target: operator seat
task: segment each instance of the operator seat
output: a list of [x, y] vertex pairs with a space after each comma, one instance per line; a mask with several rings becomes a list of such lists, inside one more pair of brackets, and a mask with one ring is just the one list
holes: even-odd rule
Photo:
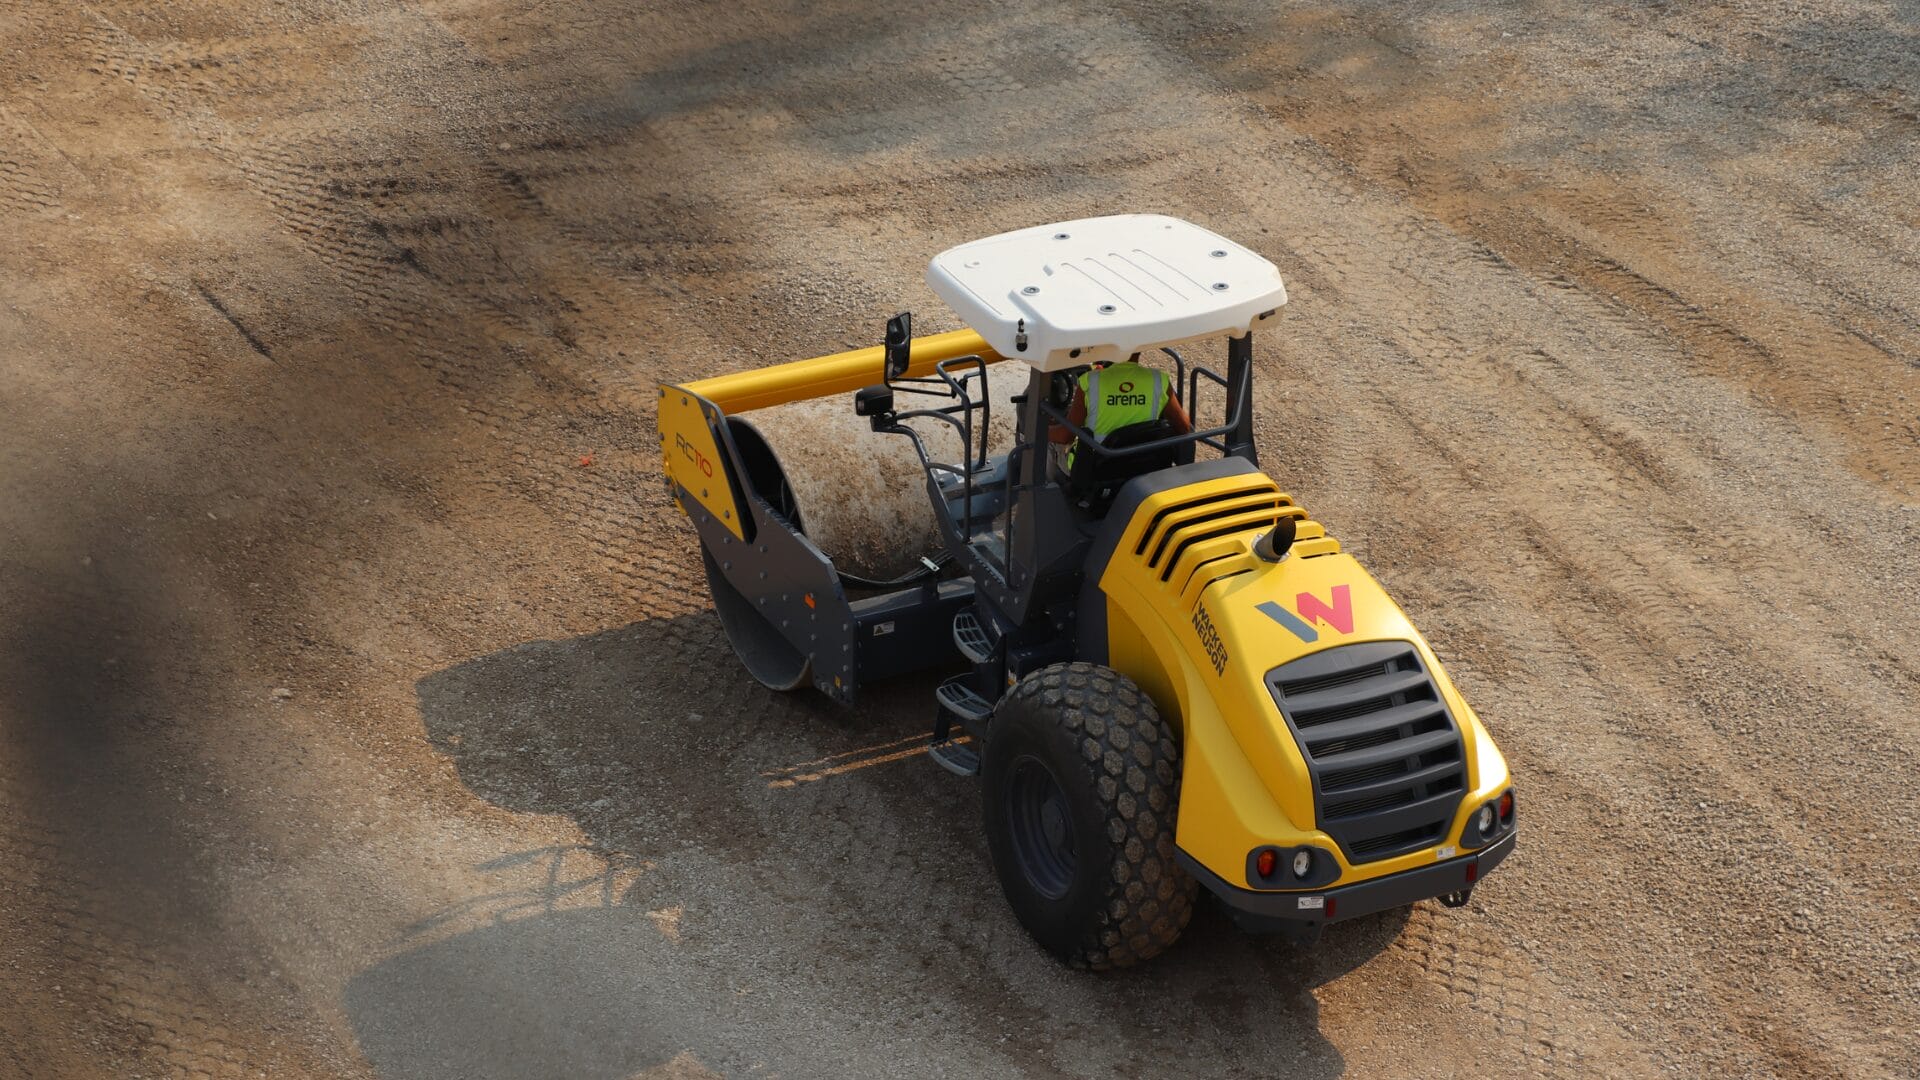
[[1077, 452], [1068, 480], [1068, 487], [1076, 503], [1096, 516], [1104, 515], [1120, 487], [1134, 477], [1173, 466], [1184, 456], [1191, 461], [1192, 444], [1180, 444], [1137, 455], [1111, 456], [1100, 453], [1100, 449], [1119, 450], [1152, 442], [1179, 434], [1181, 430], [1164, 417], [1118, 428], [1106, 436], [1096, 448], [1081, 447]]

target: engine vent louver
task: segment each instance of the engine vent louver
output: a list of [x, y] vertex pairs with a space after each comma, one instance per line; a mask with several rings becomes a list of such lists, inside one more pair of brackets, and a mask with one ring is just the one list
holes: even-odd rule
[[1443, 838], [1468, 785], [1461, 733], [1415, 648], [1409, 642], [1373, 642], [1331, 648], [1275, 668], [1265, 679], [1303, 754], [1314, 783], [1317, 826], [1336, 840], [1352, 863], [1377, 861], [1433, 845]]
[[1268, 479], [1261, 477], [1261, 482], [1242, 488], [1170, 505], [1155, 515], [1136, 546], [1136, 554], [1147, 556], [1147, 567], [1160, 571], [1160, 580], [1167, 582], [1184, 554], [1197, 543], [1254, 529], [1270, 528], [1290, 502]]
[[1141, 528], [1129, 536], [1132, 555], [1164, 586], [1180, 596], [1204, 591], [1214, 582], [1253, 570], [1250, 553], [1255, 540], [1285, 518], [1296, 520], [1296, 539], [1290, 551], [1305, 558], [1339, 553], [1339, 544], [1266, 475], [1247, 473], [1206, 491], [1178, 490], [1156, 505]]

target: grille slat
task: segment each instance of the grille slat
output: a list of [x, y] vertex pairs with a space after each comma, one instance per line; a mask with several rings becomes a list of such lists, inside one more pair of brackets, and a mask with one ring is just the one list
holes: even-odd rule
[[1316, 765], [1334, 768], [1348, 768], [1377, 764], [1383, 761], [1403, 759], [1445, 746], [1458, 744], [1458, 734], [1449, 726], [1447, 730], [1427, 732], [1409, 739], [1397, 739], [1388, 746], [1360, 751], [1337, 752], [1325, 755], [1312, 755]]
[[1349, 755], [1395, 741], [1400, 737], [1396, 731], [1389, 729], [1366, 732], [1342, 738], [1316, 740], [1308, 745], [1311, 753], [1321, 760]]
[[1369, 811], [1392, 808], [1404, 802], [1404, 794], [1397, 790], [1367, 797], [1347, 798], [1328, 802], [1324, 808], [1326, 818], [1330, 821], [1357, 816]]
[[1305, 757], [1314, 785], [1318, 825], [1339, 843], [1352, 863], [1376, 861], [1432, 845], [1443, 836], [1466, 789], [1464, 750], [1458, 728], [1413, 645], [1406, 642], [1373, 642], [1330, 648], [1272, 670], [1265, 680]]
[[[1450, 761], [1409, 772], [1403, 762], [1393, 762], [1391, 771], [1382, 779], [1334, 784], [1335, 796], [1343, 801], [1376, 797], [1383, 794], [1395, 793], [1400, 795], [1400, 802], [1405, 800], [1404, 792], [1416, 785], [1425, 785], [1446, 779], [1459, 770], [1459, 762]], [[1351, 811], [1334, 811], [1329, 799], [1329, 816], [1340, 816]]]
[[1459, 800], [1456, 793], [1446, 793], [1392, 808], [1379, 810], [1336, 821], [1351, 839], [1358, 842], [1432, 824], [1435, 819], [1450, 817], [1453, 804]]
[[1352, 669], [1332, 672], [1323, 675], [1289, 680], [1283, 685], [1284, 692], [1290, 696], [1305, 694], [1364, 681], [1389, 673], [1390, 669], [1385, 662]]
[[1404, 760], [1396, 760], [1365, 768], [1323, 771], [1318, 780], [1328, 787], [1349, 791], [1377, 779], [1404, 776], [1410, 771]]
[[1286, 686], [1289, 703], [1298, 715], [1318, 715], [1325, 712], [1364, 705], [1396, 693], [1407, 693], [1431, 686], [1424, 672], [1416, 669], [1388, 672], [1329, 689], [1304, 692]]
[[1434, 825], [1408, 830], [1404, 832], [1356, 842], [1351, 847], [1355, 861], [1363, 862], [1374, 861], [1426, 847], [1438, 841], [1445, 833], [1445, 821]]
[[1296, 723], [1303, 727], [1323, 725], [1353, 717], [1367, 715], [1377, 711], [1380, 706], [1377, 700], [1323, 710], [1316, 710], [1310, 713], [1304, 712], [1296, 713]]
[[[1408, 724], [1421, 725], [1445, 713], [1444, 705], [1437, 701], [1428, 700], [1394, 705], [1327, 723], [1313, 723], [1296, 717], [1296, 723], [1306, 729], [1303, 734], [1313, 745], [1326, 740], [1344, 739], [1396, 728]], [[1316, 757], [1321, 752], [1316, 748]]]

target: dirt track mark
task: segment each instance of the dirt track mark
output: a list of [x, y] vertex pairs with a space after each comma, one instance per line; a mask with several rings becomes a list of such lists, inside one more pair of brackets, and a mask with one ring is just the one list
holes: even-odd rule
[[[1236, 86], [1390, 190], [1399, 191], [1455, 231], [1484, 238], [1493, 256], [1548, 281], [1566, 282], [1661, 328], [1684, 346], [1683, 362], [1749, 387], [1756, 400], [1857, 447], [1853, 461], [1861, 474], [1910, 496], [1920, 481], [1920, 379], [1911, 359], [1920, 353], [1920, 324], [1891, 281], [1838, 293], [1829, 284], [1839, 210], [1805, 192], [1780, 191], [1772, 217], [1747, 212], [1767, 204], [1743, 198], [1703, 204], [1683, 193], [1676, 176], [1568, 180], [1564, 165], [1526, 171], [1503, 164], [1517, 140], [1539, 136], [1533, 112], [1558, 109], [1563, 98], [1525, 88], [1512, 122], [1493, 110], [1512, 78], [1511, 63], [1442, 66], [1408, 41], [1407, 28], [1359, 14], [1330, 22], [1310, 15], [1286, 15], [1266, 32], [1234, 37]], [[1782, 233], [1761, 242], [1798, 271], [1789, 278], [1725, 240]], [[1894, 280], [1920, 289], [1911, 254]], [[1749, 330], [1735, 329], [1713, 313], [1740, 311]], [[1879, 243], [1889, 234], [1876, 227], [1859, 241]], [[1364, 64], [1369, 80], [1355, 81], [1349, 64]], [[1860, 229], [1849, 219], [1839, 232]], [[1829, 302], [1810, 305], [1809, 293]]]
[[195, 289], [210, 307], [230, 324], [253, 351], [263, 358], [271, 362], [274, 358], [271, 352], [255, 333], [230, 311], [224, 303], [203, 283], [195, 282]]

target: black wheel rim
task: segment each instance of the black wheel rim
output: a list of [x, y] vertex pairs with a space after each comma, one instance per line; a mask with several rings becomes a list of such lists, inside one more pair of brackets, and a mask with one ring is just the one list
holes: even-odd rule
[[1014, 763], [1007, 789], [1007, 814], [1013, 856], [1027, 882], [1046, 899], [1059, 900], [1069, 892], [1076, 864], [1073, 823], [1067, 796], [1049, 768], [1036, 757], [1023, 756]]

